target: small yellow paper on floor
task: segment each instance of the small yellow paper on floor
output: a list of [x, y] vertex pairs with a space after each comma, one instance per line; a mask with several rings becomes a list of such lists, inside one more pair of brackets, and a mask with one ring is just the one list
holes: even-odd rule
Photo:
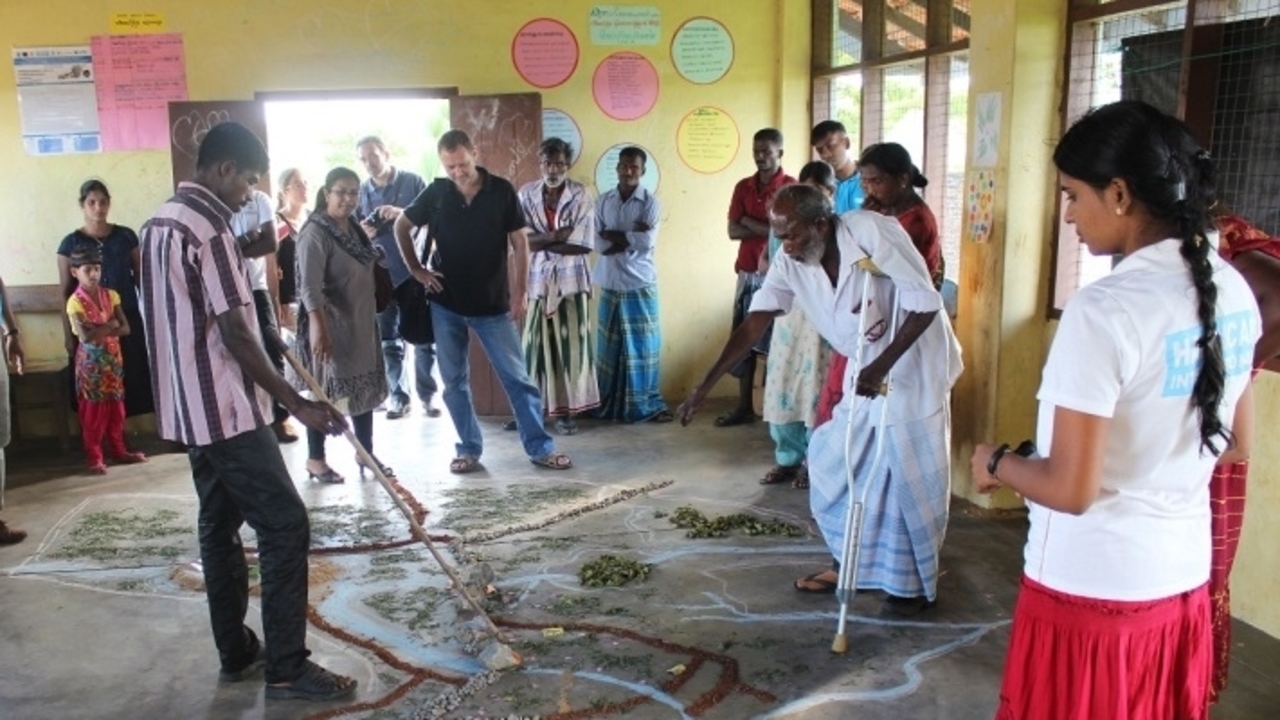
[[672, 675], [680, 675], [684, 673], [687, 669], [684, 664], [677, 664], [667, 670], [668, 673]]
[[548, 638], [553, 637], [562, 636], [565, 630], [561, 627], [549, 627], [543, 629], [542, 632], [543, 636]]

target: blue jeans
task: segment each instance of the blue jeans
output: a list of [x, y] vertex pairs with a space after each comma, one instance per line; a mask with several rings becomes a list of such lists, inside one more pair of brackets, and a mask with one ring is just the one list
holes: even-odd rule
[[[398, 329], [400, 312], [398, 303], [393, 300], [384, 311], [378, 314], [378, 322], [384, 360], [386, 377], [389, 390], [388, 404], [407, 404], [410, 400], [404, 369], [405, 343], [400, 337]], [[438, 388], [432, 372], [435, 361], [435, 353], [431, 345], [414, 345], [415, 388], [419, 401], [425, 404], [433, 398]]]
[[461, 441], [456, 446], [458, 455], [480, 457], [483, 450], [483, 439], [474, 408], [469, 380], [469, 329], [474, 331], [501, 383], [514, 412], [524, 450], [530, 458], [541, 458], [554, 452], [554, 442], [543, 426], [544, 409], [540, 391], [529, 379], [514, 322], [508, 314], [473, 317], [460, 315], [442, 307], [437, 303], [431, 304], [440, 372], [444, 385], [443, 398]]

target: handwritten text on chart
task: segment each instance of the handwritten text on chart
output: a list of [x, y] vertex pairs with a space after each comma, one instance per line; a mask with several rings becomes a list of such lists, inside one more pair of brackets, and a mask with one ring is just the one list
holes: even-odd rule
[[110, 20], [110, 26], [111, 34], [122, 34], [146, 32], [163, 32], [166, 26], [165, 15], [156, 13], [112, 13]]
[[661, 20], [659, 8], [650, 6], [628, 6], [599, 5], [591, 7], [590, 16], [590, 37], [593, 45], [657, 45], [661, 37]]

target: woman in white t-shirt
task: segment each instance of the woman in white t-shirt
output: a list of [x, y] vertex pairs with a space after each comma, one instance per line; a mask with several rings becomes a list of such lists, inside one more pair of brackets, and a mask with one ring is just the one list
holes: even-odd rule
[[1242, 277], [1214, 253], [1206, 237], [1213, 196], [1213, 163], [1182, 123], [1141, 102], [1124, 101], [1092, 110], [1064, 135], [1053, 154], [1066, 200], [1065, 216], [1092, 254], [1124, 256], [1110, 275], [1077, 292], [1064, 311], [1041, 379], [1037, 442], [1043, 457], [1025, 458], [1007, 452], [1008, 446], [978, 445], [971, 461], [978, 492], [1009, 486], [1027, 499], [1031, 521], [997, 719], [1207, 719], [1211, 642], [1208, 592], [1211, 548], [1208, 485], [1214, 464], [1246, 458], [1252, 435], [1252, 403], [1248, 384], [1253, 348], [1261, 329], [1257, 305]]

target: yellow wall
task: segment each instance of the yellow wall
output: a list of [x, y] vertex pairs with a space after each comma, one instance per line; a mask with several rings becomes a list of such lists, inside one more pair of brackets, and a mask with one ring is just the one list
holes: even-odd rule
[[[661, 8], [663, 39], [656, 47], [601, 47], [590, 45], [587, 0], [460, 3], [443, 0], [388, 0], [381, 2], [322, 0], [284, 4], [230, 0], [199, 3], [186, 0], [152, 0], [127, 7], [93, 0], [68, 0], [62, 3], [0, 3], [0, 47], [79, 44], [107, 31], [111, 11], [136, 10], [164, 14], [169, 30], [184, 33], [190, 99], [251, 99], [256, 91], [457, 86], [463, 94], [530, 91], [510, 62], [511, 39], [522, 24], [537, 17], [555, 17], [575, 31], [582, 52], [577, 72], [564, 86], [542, 92], [544, 106], [560, 108], [576, 118], [586, 145], [578, 178], [592, 185], [595, 161], [606, 148], [618, 142], [636, 142], [651, 150], [661, 170], [663, 215], [658, 254], [664, 337], [662, 361], [665, 394], [677, 403], [714, 358], [729, 329], [735, 245], [726, 239], [725, 216], [733, 182], [753, 172], [749, 137], [760, 127], [777, 126], [792, 140], [786, 166], [794, 173], [808, 156], [809, 3], [804, 1], [738, 0], [731, 4], [709, 0], [654, 0], [645, 4]], [[0, 217], [7, 218], [0, 240], [1, 271], [8, 285], [55, 283], [54, 251], [60, 238], [82, 221], [74, 193], [85, 178], [99, 175], [113, 188], [113, 221], [137, 228], [171, 192], [168, 154], [160, 151], [35, 158], [23, 153], [12, 72], [0, 72], [0, 162], [10, 180], [0, 198]], [[649, 57], [659, 71], [661, 90], [656, 109], [633, 123], [610, 120], [593, 105], [590, 88], [592, 71], [603, 57], [617, 50], [635, 50]], [[728, 75], [715, 85], [693, 85], [675, 73], [668, 51], [672, 35], [683, 20], [700, 15], [718, 18], [733, 34], [737, 57]], [[735, 162], [721, 174], [699, 175], [682, 164], [675, 149], [676, 126], [687, 112], [701, 105], [717, 105], [735, 118], [742, 140]], [[23, 318], [28, 355], [38, 360], [62, 356], [60, 332], [53, 318]]]

